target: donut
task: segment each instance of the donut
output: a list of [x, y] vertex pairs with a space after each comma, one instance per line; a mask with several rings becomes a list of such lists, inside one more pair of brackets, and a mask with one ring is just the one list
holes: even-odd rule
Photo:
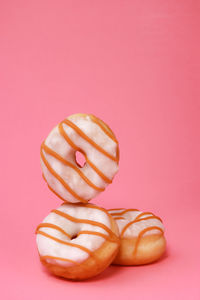
[[36, 241], [41, 262], [49, 271], [55, 275], [69, 279], [76, 280], [83, 280], [94, 276], [98, 274], [111, 264], [117, 253], [119, 248], [118, 228], [114, 220], [108, 212], [104, 209], [91, 204], [79, 204], [63, 203], [60, 207], [51, 211], [50, 213], [36, 229]]
[[[119, 152], [118, 142], [114, 134], [108, 126], [101, 120], [90, 114], [75, 114], [70, 116], [56, 126], [50, 133], [41, 146], [40, 156], [41, 158], [41, 165], [43, 176], [46, 181], [49, 188], [59, 197], [64, 201], [69, 203], [86, 203], [93, 198], [97, 196], [100, 192], [104, 191], [107, 185], [111, 183], [118, 170]], [[76, 153], [81, 153], [84, 157], [86, 163], [82, 166], [76, 161]]]
[[112, 209], [108, 211], [115, 220], [118, 226], [120, 235], [120, 248], [118, 254], [115, 259], [113, 263], [120, 265], [140, 265], [147, 264], [153, 262], [157, 260], [161, 257], [165, 250], [166, 246], [166, 241], [164, 235], [164, 227], [161, 219], [150, 212], [142, 212], [136, 209]]

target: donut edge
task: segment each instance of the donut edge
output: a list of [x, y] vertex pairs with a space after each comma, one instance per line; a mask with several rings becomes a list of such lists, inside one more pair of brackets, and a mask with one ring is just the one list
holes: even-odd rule
[[138, 245], [136, 254], [134, 254], [135, 245], [136, 243], [137, 237], [131, 238], [122, 238], [120, 241], [120, 248], [118, 253], [112, 264], [119, 265], [129, 266], [134, 265], [143, 265], [152, 263], [158, 260], [162, 257], [165, 252], [166, 248], [166, 240], [164, 236], [165, 235], [157, 234], [151, 234], [153, 235], [148, 235], [141, 238], [139, 245]]

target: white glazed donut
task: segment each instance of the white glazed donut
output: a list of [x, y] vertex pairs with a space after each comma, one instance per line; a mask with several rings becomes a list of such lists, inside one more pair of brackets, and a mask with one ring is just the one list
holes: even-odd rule
[[125, 265], [138, 265], [150, 263], [159, 259], [164, 252], [166, 247], [166, 241], [164, 235], [164, 227], [161, 219], [150, 212], [142, 212], [135, 209], [113, 209], [108, 211], [112, 216], [115, 220], [118, 226], [120, 235], [120, 249], [114, 261], [114, 264]]
[[77, 280], [87, 279], [96, 275], [103, 271], [113, 260], [115, 257], [119, 248], [118, 228], [112, 217], [108, 213], [105, 209], [89, 204], [63, 204], [57, 209], [52, 211], [37, 228], [37, 243], [39, 254], [41, 261], [53, 274], [70, 279]]
[[[76, 114], [70, 116], [55, 127], [48, 136], [41, 146], [41, 165], [44, 178], [52, 191], [63, 200], [72, 203], [86, 203], [91, 199], [104, 190], [109, 183], [111, 183], [114, 176], [118, 170], [119, 152], [118, 143], [113, 132], [111, 130], [104, 122], [92, 115], [80, 114]], [[75, 155], [77, 151], [82, 153], [85, 157], [85, 165], [82, 167], [77, 163]]]

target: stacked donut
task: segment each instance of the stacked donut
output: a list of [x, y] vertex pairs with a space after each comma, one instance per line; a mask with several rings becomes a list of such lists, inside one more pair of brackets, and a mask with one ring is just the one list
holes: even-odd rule
[[[36, 229], [38, 250], [41, 262], [54, 274], [68, 279], [81, 280], [96, 276], [112, 263], [122, 265], [136, 265], [149, 263], [159, 259], [165, 249], [164, 228], [161, 219], [149, 212], [141, 212], [135, 209], [113, 209], [109, 210], [87, 203], [105, 189], [107, 185], [111, 183], [118, 170], [119, 154], [118, 142], [113, 132], [103, 121], [92, 115], [82, 114], [76, 114], [70, 116], [56, 126], [41, 145], [41, 164], [43, 176], [50, 190], [58, 196], [64, 202], [61, 206], [51, 212]], [[78, 161], [77, 154], [81, 154], [84, 162]]]

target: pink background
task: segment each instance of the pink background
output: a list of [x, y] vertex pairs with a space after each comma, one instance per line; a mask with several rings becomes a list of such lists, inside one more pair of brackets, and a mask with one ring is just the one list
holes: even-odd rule
[[[0, 295], [1, 299], [115, 299], [133, 298], [138, 299], [200, 299], [200, 244], [199, 240], [200, 218], [200, 134], [200, 2], [194, 0], [88, 1], [7, 0], [0, 3], [0, 68], [1, 182], [1, 246]], [[107, 208], [118, 207], [132, 207], [144, 210], [151, 210], [163, 218], [166, 228], [168, 251], [164, 258], [155, 264], [139, 267], [110, 267], [98, 277], [86, 282], [72, 282], [55, 278], [44, 271], [40, 264], [37, 254], [34, 231], [37, 225], [51, 210], [60, 204], [60, 200], [50, 192], [42, 179], [39, 161], [39, 149], [42, 142], [54, 125], [67, 116], [77, 112], [93, 113], [107, 122], [115, 132], [119, 140], [121, 153], [120, 170], [113, 183], [94, 202]]]

